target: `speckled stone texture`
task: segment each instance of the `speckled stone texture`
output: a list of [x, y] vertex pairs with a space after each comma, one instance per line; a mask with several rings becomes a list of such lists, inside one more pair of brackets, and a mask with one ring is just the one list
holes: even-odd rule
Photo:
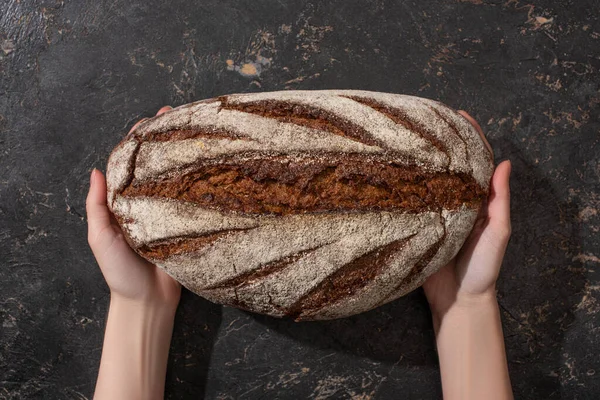
[[[86, 242], [85, 203], [89, 170], [104, 166], [109, 153], [138, 118], [151, 116], [163, 104], [177, 105], [229, 93], [300, 89], [358, 89], [400, 93], [440, 100], [452, 107], [466, 109], [480, 122], [499, 160], [510, 158], [513, 162], [512, 193], [513, 233], [498, 286], [510, 368], [516, 399], [595, 399], [600, 397], [600, 239], [600, 164], [600, 80], [600, 4], [594, 0], [566, 1], [456, 0], [407, 2], [377, 0], [312, 2], [282, 0], [247, 2], [224, 0], [190, 1], [59, 0], [6, 0], [0, 4], [0, 399], [91, 399], [101, 350], [109, 293]], [[373, 311], [347, 319], [300, 324], [215, 306], [186, 291], [178, 313], [169, 362], [166, 399], [326, 399], [389, 399], [404, 393], [406, 398], [437, 399], [441, 394], [432, 328], [426, 302], [420, 290]]]

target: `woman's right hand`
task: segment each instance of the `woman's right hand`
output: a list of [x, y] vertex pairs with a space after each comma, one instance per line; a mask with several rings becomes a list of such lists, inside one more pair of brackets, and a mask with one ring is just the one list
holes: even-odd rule
[[[495, 297], [495, 285], [511, 233], [510, 208], [510, 192], [509, 181], [511, 170], [511, 161], [504, 161], [498, 165], [492, 178], [489, 197], [482, 206], [477, 220], [469, 236], [456, 257], [436, 273], [429, 277], [423, 286], [433, 314], [436, 319], [444, 315], [447, 310], [454, 305], [467, 306], [482, 297]], [[460, 112], [478, 131], [489, 148], [488, 144], [479, 125], [465, 112]]]

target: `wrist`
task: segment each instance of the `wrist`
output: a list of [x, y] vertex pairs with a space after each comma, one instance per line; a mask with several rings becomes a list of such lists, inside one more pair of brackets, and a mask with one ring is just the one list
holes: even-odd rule
[[490, 290], [480, 294], [464, 293], [457, 293], [457, 299], [445, 313], [434, 320], [436, 343], [442, 378], [442, 385], [444, 398], [462, 399], [512, 399], [505, 352], [499, 306], [494, 291]]
[[117, 308], [120, 310], [125, 310], [130, 313], [137, 314], [145, 314], [152, 313], [156, 315], [162, 315], [167, 316], [175, 314], [178, 304], [173, 302], [164, 301], [156, 299], [140, 299], [132, 298], [118, 294], [118, 293], [111, 292], [110, 299], [110, 304], [111, 308]]
[[158, 303], [135, 300], [119, 296], [111, 295], [109, 308], [108, 319], [114, 321], [118, 326], [125, 327], [128, 335], [145, 335], [147, 333], [154, 337], [161, 337], [166, 336], [166, 333], [170, 334], [173, 328], [176, 311], [176, 308], [162, 303]]
[[100, 399], [122, 398], [159, 399], [163, 397], [167, 361], [176, 308], [164, 304], [140, 301], [112, 294], [106, 327], [100, 370], [96, 389], [95, 398]]
[[470, 310], [475, 310], [492, 305], [497, 303], [496, 292], [495, 287], [490, 287], [490, 288], [480, 293], [472, 293], [460, 291], [457, 294], [456, 303], [452, 306], [459, 308], [468, 312]]
[[432, 316], [434, 324], [434, 327], [437, 331], [443, 320], [448, 316], [456, 317], [454, 316], [466, 317], [473, 315], [479, 315], [490, 311], [497, 308], [497, 301], [495, 287], [492, 287], [481, 293], [471, 293], [459, 291], [456, 295], [456, 297], [452, 303], [441, 309], [436, 309], [432, 308]]
[[176, 308], [163, 304], [158, 304], [129, 299], [118, 296], [111, 296], [108, 317], [108, 321], [112, 321], [119, 329], [123, 328], [121, 333], [132, 336], [143, 336], [147, 338], [156, 338], [157, 341], [170, 340], [170, 336], [173, 328]]

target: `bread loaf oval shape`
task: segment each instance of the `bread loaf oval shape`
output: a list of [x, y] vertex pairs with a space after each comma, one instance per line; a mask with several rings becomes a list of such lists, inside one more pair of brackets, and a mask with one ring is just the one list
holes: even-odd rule
[[290, 91], [229, 95], [184, 105], [141, 123], [111, 153], [107, 169], [108, 203], [132, 248], [192, 291], [212, 301], [276, 317], [290, 316], [298, 320], [334, 319], [367, 311], [412, 291], [456, 255], [471, 230], [488, 191], [493, 169], [493, 157], [476, 130], [463, 116], [439, 102], [411, 96], [352, 90], [330, 90], [322, 91]]

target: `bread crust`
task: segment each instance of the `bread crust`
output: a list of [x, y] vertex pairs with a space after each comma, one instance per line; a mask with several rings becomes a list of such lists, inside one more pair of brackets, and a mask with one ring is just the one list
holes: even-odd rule
[[456, 255], [471, 230], [487, 193], [494, 167], [493, 158], [475, 129], [459, 114], [439, 102], [411, 96], [351, 90], [292, 91], [229, 95], [184, 105], [141, 123], [112, 151], [107, 168], [108, 203], [132, 248], [196, 293], [212, 301], [274, 316], [290, 316], [298, 320], [333, 319], [367, 311], [412, 291]]

